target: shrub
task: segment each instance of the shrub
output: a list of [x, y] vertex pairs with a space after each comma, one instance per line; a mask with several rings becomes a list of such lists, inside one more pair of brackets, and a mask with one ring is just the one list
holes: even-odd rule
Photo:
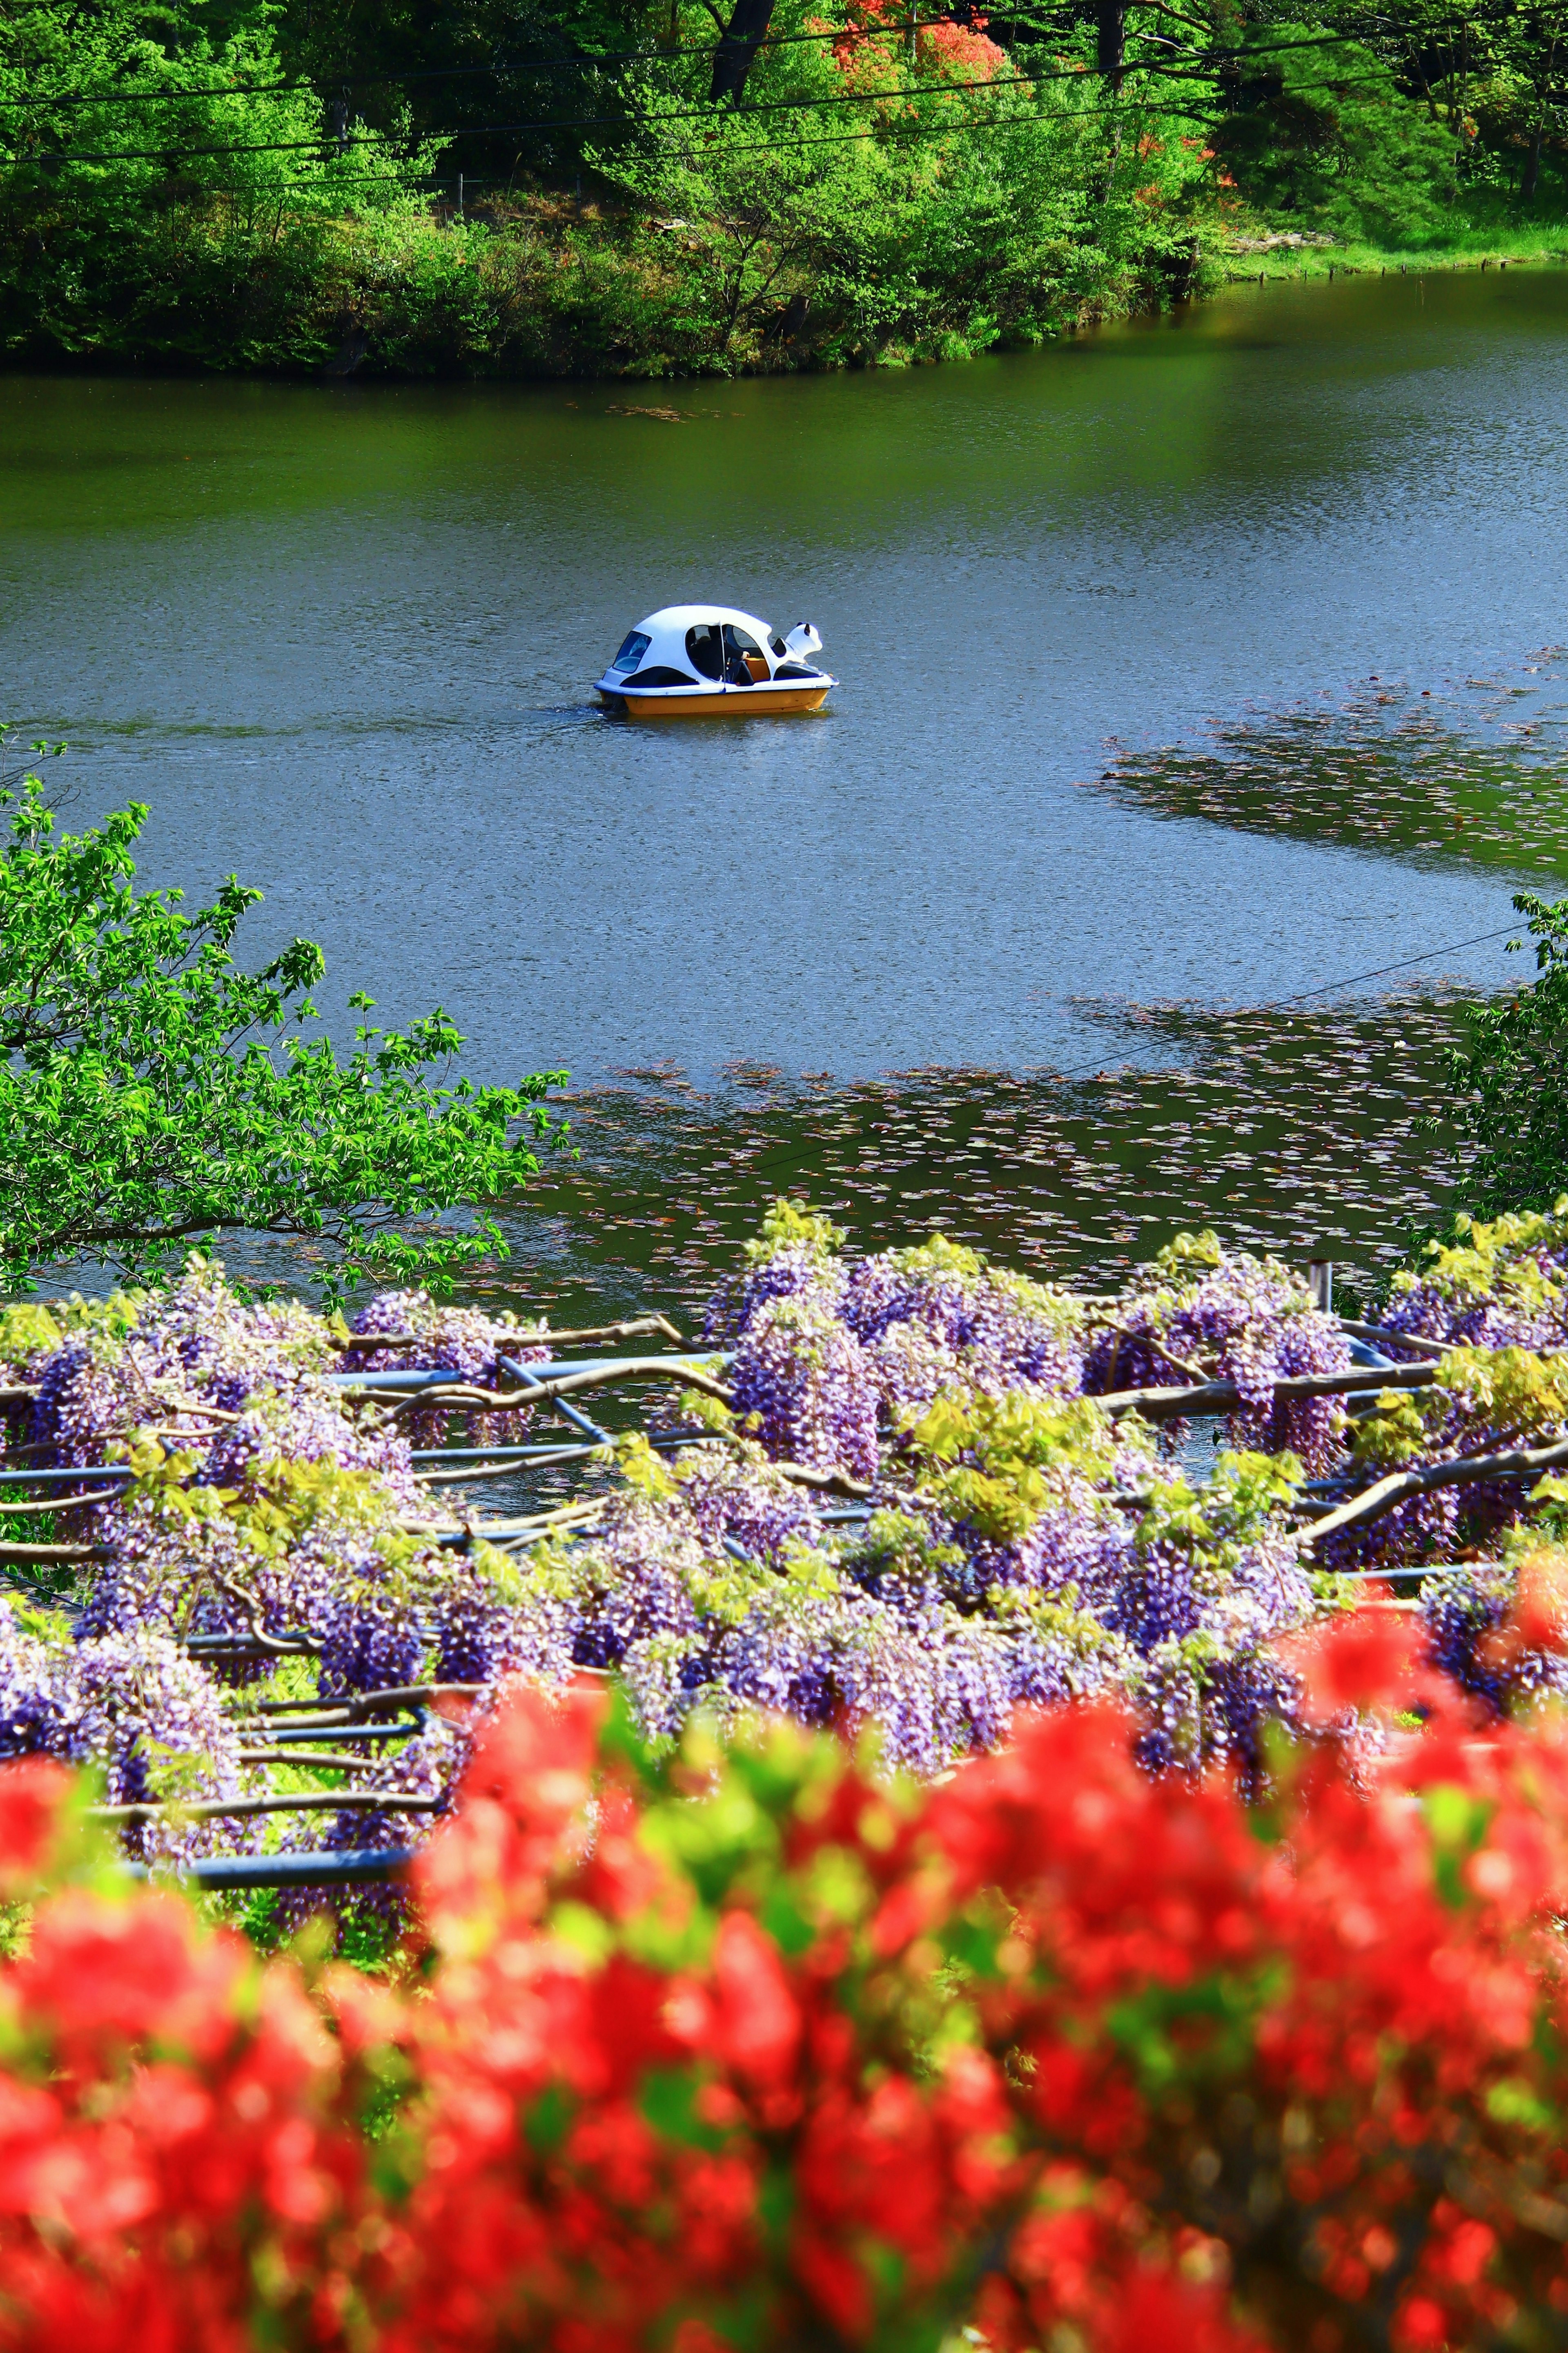
[[[416, 1865], [425, 1945], [402, 1980], [379, 1983], [295, 1956], [262, 1965], [166, 1891], [120, 1894], [70, 1850], [71, 1802], [59, 1767], [31, 1760], [0, 1776], [0, 1843], [8, 1893], [35, 1905], [0, 1987], [5, 2070], [0, 2077], [0, 2345], [242, 2345], [596, 2348], [934, 2345], [959, 2323], [996, 2347], [1408, 2348], [1558, 2343], [1568, 2307], [1560, 1912], [1568, 1856], [1568, 1732], [1554, 1713], [1481, 1728], [1394, 1616], [1368, 1610], [1296, 1655], [1315, 1730], [1279, 1754], [1270, 1803], [1249, 1808], [1226, 1778], [1151, 1778], [1133, 1762], [1131, 1719], [1103, 1705], [1020, 1715], [1009, 1747], [928, 1788], [879, 1779], [834, 1739], [773, 1722], [721, 1748], [699, 1728], [676, 1757], [654, 1761], [597, 1693], [515, 1693], [478, 1747], [460, 1810]], [[1419, 1732], [1377, 1731], [1373, 1705], [1426, 1711]]]

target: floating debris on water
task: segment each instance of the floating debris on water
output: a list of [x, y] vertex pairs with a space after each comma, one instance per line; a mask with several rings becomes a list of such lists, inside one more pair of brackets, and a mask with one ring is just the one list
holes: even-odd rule
[[1243, 1247], [1274, 1251], [1295, 1262], [1325, 1254], [1371, 1278], [1408, 1253], [1411, 1233], [1443, 1219], [1455, 1199], [1455, 1156], [1418, 1128], [1440, 1092], [1443, 1052], [1458, 1034], [1470, 994], [1456, 989], [1399, 992], [1378, 1004], [1215, 1014], [1182, 1007], [1083, 1006], [1106, 1029], [1105, 1068], [1079, 1078], [977, 1069], [904, 1071], [850, 1084], [740, 1062], [708, 1092], [673, 1065], [639, 1071], [567, 1100], [579, 1159], [551, 1165], [504, 1223], [515, 1255], [468, 1278], [476, 1299], [512, 1296], [560, 1317], [652, 1301], [678, 1315], [693, 1315], [773, 1195], [807, 1196], [870, 1251], [889, 1236], [938, 1229], [1035, 1276], [1109, 1288], [1184, 1228], [1216, 1224]]
[[1563, 648], [1543, 649], [1518, 675], [1467, 681], [1445, 693], [1370, 680], [1348, 703], [1322, 702], [1214, 728], [1210, 745], [1196, 749], [1121, 749], [1089, 787], [1167, 816], [1213, 819], [1234, 828], [1435, 860], [1568, 876], [1568, 703], [1547, 699], [1564, 681]]

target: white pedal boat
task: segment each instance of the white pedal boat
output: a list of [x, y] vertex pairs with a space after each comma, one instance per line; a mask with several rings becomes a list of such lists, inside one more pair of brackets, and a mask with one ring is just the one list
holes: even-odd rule
[[809, 660], [823, 643], [813, 624], [804, 623], [781, 638], [765, 621], [731, 608], [688, 604], [661, 609], [637, 623], [595, 688], [607, 708], [642, 720], [714, 715], [739, 716], [818, 710], [835, 680]]

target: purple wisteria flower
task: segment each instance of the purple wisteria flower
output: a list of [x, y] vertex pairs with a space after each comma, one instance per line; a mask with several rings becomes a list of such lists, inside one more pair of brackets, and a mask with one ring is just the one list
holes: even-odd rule
[[1568, 1699], [1568, 1661], [1555, 1651], [1530, 1651], [1510, 1655], [1506, 1663], [1487, 1654], [1486, 1639], [1502, 1625], [1515, 1597], [1515, 1570], [1510, 1559], [1492, 1559], [1450, 1566], [1426, 1579], [1421, 1595], [1422, 1612], [1430, 1635], [1433, 1662], [1499, 1717], [1536, 1697]]
[[1117, 1305], [1114, 1315], [1097, 1335], [1086, 1361], [1083, 1386], [1091, 1394], [1208, 1381], [1234, 1382], [1243, 1403], [1228, 1419], [1228, 1435], [1237, 1445], [1294, 1452], [1310, 1474], [1331, 1470], [1340, 1458], [1346, 1424], [1344, 1408], [1333, 1396], [1275, 1402], [1274, 1383], [1293, 1376], [1349, 1371], [1352, 1364], [1349, 1343], [1335, 1319], [1313, 1309], [1306, 1282], [1277, 1260], [1224, 1253], [1213, 1233], [1180, 1236]]
[[1459, 1216], [1453, 1243], [1429, 1245], [1426, 1264], [1418, 1273], [1405, 1269], [1394, 1275], [1389, 1301], [1377, 1320], [1388, 1330], [1462, 1345], [1489, 1347], [1519, 1346], [1543, 1353], [1568, 1348], [1568, 1199], [1565, 1196], [1550, 1213], [1517, 1212], [1483, 1224]]
[[[1016, 1389], [1063, 1392], [1079, 1389], [1082, 1380], [1081, 1309], [1065, 1294], [987, 1265], [977, 1253], [938, 1234], [922, 1245], [866, 1258], [852, 1269], [846, 1287], [843, 1317], [866, 1344], [881, 1347], [890, 1374], [908, 1359], [885, 1345], [906, 1324], [952, 1356], [963, 1382], [995, 1393]], [[917, 1388], [926, 1388], [918, 1350], [912, 1359]], [[894, 1394], [889, 1405], [903, 1402]]]
[[815, 1546], [824, 1535], [817, 1502], [811, 1490], [792, 1482], [756, 1447], [743, 1443], [735, 1455], [692, 1451], [682, 1460], [678, 1472], [683, 1498], [700, 1536], [714, 1549], [731, 1544], [752, 1558], [776, 1567], [781, 1566], [791, 1544]]
[[67, 1733], [57, 1685], [57, 1670], [47, 1644], [21, 1623], [15, 1604], [0, 1599], [0, 1759], [38, 1753], [61, 1754]]
[[258, 1392], [326, 1368], [333, 1359], [325, 1325], [304, 1307], [291, 1303], [242, 1303], [226, 1286], [220, 1264], [194, 1257], [172, 1290], [128, 1301], [129, 1329], [108, 1314], [72, 1331], [42, 1367], [29, 1435], [41, 1458], [67, 1464], [101, 1464], [113, 1444], [147, 1430], [169, 1447], [204, 1444], [226, 1417], [238, 1410]]
[[718, 1288], [706, 1314], [703, 1338], [713, 1345], [732, 1341], [746, 1333], [760, 1312], [782, 1297], [807, 1297], [826, 1315], [838, 1316], [844, 1302], [846, 1273], [836, 1254], [844, 1238], [842, 1230], [791, 1200], [780, 1198], [765, 1216], [759, 1238], [745, 1246], [743, 1270]]
[[[13, 1608], [0, 1601], [0, 1755], [44, 1754], [99, 1769], [110, 1805], [211, 1802], [254, 1792], [257, 1775], [240, 1762], [238, 1732], [216, 1683], [165, 1632], [149, 1626], [76, 1642], [64, 1633], [48, 1641], [19, 1625]], [[142, 1860], [176, 1862], [202, 1853], [245, 1847], [255, 1838], [250, 1817], [182, 1820], [177, 1814], [141, 1818], [123, 1826], [126, 1852]]]
[[[366, 1345], [343, 1350], [340, 1361], [341, 1370], [446, 1371], [474, 1388], [510, 1392], [517, 1388], [516, 1377], [505, 1369], [503, 1359], [518, 1365], [544, 1363], [552, 1354], [550, 1345], [519, 1325], [498, 1322], [479, 1310], [436, 1302], [422, 1290], [379, 1293], [356, 1314], [352, 1329]], [[462, 1416], [477, 1444], [519, 1443], [531, 1422], [533, 1408], [519, 1406], [492, 1413], [480, 1409], [468, 1409]], [[411, 1413], [406, 1425], [415, 1445], [440, 1444], [450, 1409]], [[419, 1345], [400, 1349], [374, 1345], [378, 1334], [413, 1336]]]
[[768, 1455], [821, 1471], [839, 1471], [864, 1482], [874, 1477], [878, 1465], [878, 1394], [868, 1353], [852, 1332], [813, 1294], [807, 1293], [774, 1297], [754, 1314], [736, 1345], [729, 1378], [742, 1425], [754, 1430]]
[[[81, 1469], [128, 1460], [135, 1482], [80, 1519], [95, 1547], [64, 1616], [0, 1608], [0, 1755], [40, 1751], [93, 1760], [110, 1796], [239, 1799], [260, 1782], [237, 1728], [287, 1646], [278, 1690], [325, 1701], [395, 1688], [422, 1714], [412, 1738], [365, 1750], [349, 1782], [377, 1803], [132, 1827], [127, 1843], [157, 1860], [272, 1844], [327, 1852], [416, 1845], [437, 1817], [397, 1799], [450, 1797], [472, 1730], [422, 1711], [430, 1684], [463, 1685], [483, 1715], [510, 1674], [557, 1686], [583, 1668], [616, 1675], [646, 1733], [673, 1738], [691, 1715], [774, 1708], [875, 1741], [887, 1764], [927, 1774], [1005, 1738], [1012, 1710], [1115, 1693], [1142, 1712], [1143, 1762], [1162, 1772], [1229, 1764], [1252, 1786], [1265, 1771], [1267, 1722], [1292, 1716], [1296, 1689], [1271, 1646], [1314, 1612], [1313, 1584], [1290, 1524], [1300, 1472], [1361, 1478], [1438, 1449], [1568, 1425], [1552, 1358], [1447, 1358], [1442, 1388], [1373, 1409], [1351, 1458], [1336, 1400], [1274, 1401], [1279, 1379], [1349, 1367], [1349, 1345], [1287, 1268], [1185, 1236], [1107, 1309], [1010, 1274], [942, 1236], [847, 1262], [827, 1221], [785, 1202], [712, 1305], [706, 1331], [729, 1349], [733, 1425], [670, 1459], [629, 1443], [595, 1514], [512, 1555], [452, 1535], [450, 1492], [420, 1484], [410, 1440], [447, 1435], [447, 1410], [365, 1402], [322, 1377], [334, 1369], [437, 1369], [485, 1393], [550, 1350], [535, 1331], [402, 1291], [363, 1308], [353, 1340], [300, 1307], [247, 1304], [202, 1261], [169, 1293], [63, 1310], [49, 1330], [6, 1322], [0, 1335], [39, 1392], [28, 1429], [37, 1459]], [[1452, 1337], [1476, 1314], [1515, 1339], [1559, 1336], [1568, 1214], [1499, 1222], [1432, 1266], [1387, 1312]], [[1136, 1415], [1115, 1419], [1095, 1393], [1201, 1378], [1233, 1380], [1243, 1399], [1230, 1428], [1255, 1451], [1219, 1456], [1202, 1484], [1190, 1482]], [[1426, 1559], [1523, 1510], [1518, 1482], [1492, 1495], [1440, 1489], [1344, 1541], [1332, 1561]], [[1427, 1600], [1435, 1635], [1479, 1691], [1496, 1597], [1481, 1567]], [[320, 1908], [396, 1925], [398, 1892], [290, 1894], [280, 1921]], [[515, 1432], [479, 1404], [462, 1424], [481, 1443]]]

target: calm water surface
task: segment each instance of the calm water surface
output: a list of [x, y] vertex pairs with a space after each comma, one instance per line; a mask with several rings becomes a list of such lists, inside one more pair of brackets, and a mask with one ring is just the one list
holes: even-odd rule
[[[1550, 752], [1558, 723], [1538, 652], [1568, 634], [1568, 275], [1511, 273], [1240, 292], [1179, 319], [1106, 332], [1046, 353], [913, 373], [676, 386], [409, 387], [12, 378], [0, 385], [0, 702], [26, 728], [70, 735], [81, 816], [132, 794], [153, 805], [144, 871], [198, 888], [232, 869], [266, 890], [252, 953], [302, 932], [329, 947], [335, 995], [364, 985], [394, 1019], [443, 999], [474, 1039], [473, 1068], [492, 1078], [554, 1063], [590, 1082], [621, 1066], [675, 1061], [702, 1082], [738, 1056], [848, 1079], [901, 1066], [1060, 1067], [1104, 1050], [1091, 1000], [1258, 1004], [1498, 927], [1541, 843], [1483, 864], [1358, 826], [1352, 776], [1329, 840], [1237, 824], [1088, 786], [1117, 758], [1150, 764], [1261, 713], [1336, 713], [1376, 680], [1470, 702], [1453, 723], [1495, 743], [1500, 710], [1464, 681], [1513, 678]], [[596, 714], [585, 689], [631, 622], [658, 604], [707, 596], [821, 630], [842, 686], [824, 718], [642, 732]], [[1494, 947], [1438, 959], [1432, 972], [1491, 982], [1502, 960]]]

